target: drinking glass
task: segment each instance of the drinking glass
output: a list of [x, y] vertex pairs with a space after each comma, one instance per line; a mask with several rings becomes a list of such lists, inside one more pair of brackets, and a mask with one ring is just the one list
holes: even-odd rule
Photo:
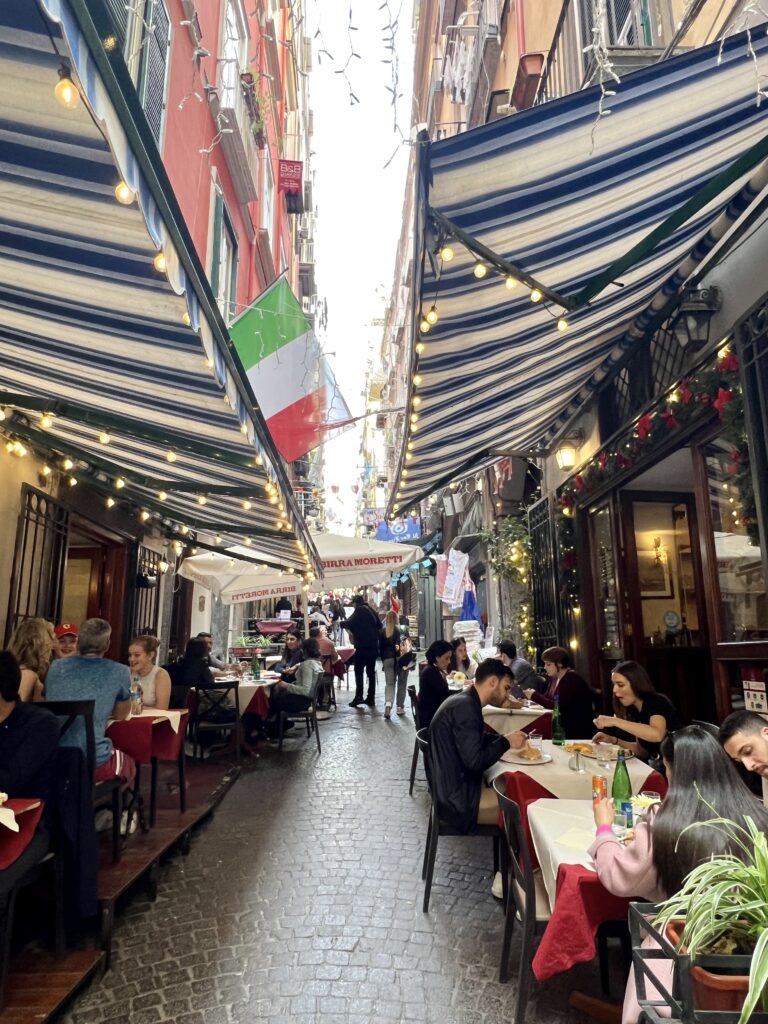
[[647, 790], [642, 790], [639, 795], [644, 798], [651, 800], [656, 803], [661, 801], [661, 795], [657, 791]]
[[528, 734], [528, 745], [532, 748], [538, 751], [540, 755], [543, 753], [543, 738], [541, 734], [533, 732]]
[[614, 834], [620, 842], [623, 842], [626, 836], [627, 830], [627, 818], [625, 813], [621, 812], [615, 812], [612, 826], [612, 830]]
[[576, 751], [571, 757], [568, 765], [570, 770], [579, 773], [585, 773], [586, 769], [583, 763], [583, 756], [580, 751]]
[[612, 744], [602, 742], [598, 742], [594, 744], [597, 765], [604, 770], [610, 769], [615, 763], [612, 753], [613, 749]]

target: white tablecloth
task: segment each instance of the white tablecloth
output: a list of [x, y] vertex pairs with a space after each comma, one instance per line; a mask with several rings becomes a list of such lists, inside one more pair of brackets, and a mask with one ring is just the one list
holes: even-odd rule
[[[521, 771], [535, 779], [556, 797], [562, 799], [591, 800], [592, 791], [591, 780], [593, 775], [604, 774], [607, 778], [608, 795], [610, 795], [614, 768], [607, 769], [599, 768], [595, 760], [583, 756], [582, 761], [586, 771], [582, 774], [571, 771], [568, 766], [572, 755], [560, 747], [554, 746], [550, 740], [544, 740], [542, 752], [551, 755], [553, 759], [550, 763], [529, 763], [523, 764], [511, 763], [501, 760], [486, 771], [486, 779], [489, 783], [497, 776], [506, 772]], [[647, 764], [636, 758], [631, 758], [626, 762], [634, 794], [638, 793], [652, 769]]]
[[240, 714], [245, 712], [256, 691], [261, 688], [266, 688], [270, 687], [279, 680], [279, 675], [264, 673], [259, 680], [252, 679], [248, 679], [241, 681], [238, 689], [238, 701]]
[[166, 719], [168, 720], [174, 732], [178, 733], [182, 713], [178, 710], [168, 709], [159, 709], [151, 706], [144, 708], [140, 715], [130, 714], [128, 718], [139, 718]]
[[595, 827], [591, 800], [567, 799], [540, 799], [528, 805], [527, 814], [532, 838], [551, 908], [554, 903], [557, 876], [560, 864], [578, 864], [594, 870], [593, 862], [587, 851], [595, 837]]
[[516, 709], [501, 709], [489, 705], [483, 708], [483, 719], [494, 729], [503, 735], [513, 731], [521, 730], [534, 722], [543, 715], [551, 715], [551, 710], [538, 706]]

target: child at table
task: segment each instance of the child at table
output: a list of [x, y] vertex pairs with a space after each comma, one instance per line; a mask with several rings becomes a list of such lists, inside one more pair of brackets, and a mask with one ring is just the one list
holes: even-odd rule
[[[660, 746], [670, 786], [662, 805], [651, 808], [645, 820], [637, 824], [633, 841], [628, 846], [621, 846], [611, 830], [615, 810], [609, 799], [600, 800], [593, 811], [598, 832], [590, 850], [598, 877], [607, 890], [617, 896], [659, 901], [679, 891], [687, 874], [712, 856], [728, 852], [740, 857], [741, 853], [721, 830], [706, 825], [684, 832], [688, 825], [709, 820], [718, 815], [730, 818], [743, 828], [748, 815], [762, 831], [768, 832], [768, 812], [740, 779], [730, 759], [711, 735], [699, 726], [692, 725], [673, 733], [668, 733]], [[622, 1024], [635, 1024], [640, 1014], [632, 973], [625, 994]], [[671, 985], [671, 964], [659, 961], [654, 972], [666, 989]], [[648, 998], [656, 997], [651, 987], [647, 986]]]

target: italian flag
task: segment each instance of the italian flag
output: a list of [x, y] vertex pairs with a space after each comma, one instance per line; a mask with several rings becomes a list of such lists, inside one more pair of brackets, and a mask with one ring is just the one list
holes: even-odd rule
[[272, 285], [229, 326], [229, 333], [278, 450], [287, 462], [293, 462], [320, 444], [339, 428], [350, 423], [350, 412], [339, 390], [333, 373], [324, 356], [312, 326], [285, 279], [281, 277]]

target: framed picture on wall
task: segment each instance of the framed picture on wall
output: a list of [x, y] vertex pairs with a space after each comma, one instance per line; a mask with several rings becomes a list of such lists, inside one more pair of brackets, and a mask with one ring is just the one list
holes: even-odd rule
[[638, 576], [641, 598], [671, 598], [673, 594], [671, 578], [667, 559], [659, 559], [657, 548], [637, 550]]

